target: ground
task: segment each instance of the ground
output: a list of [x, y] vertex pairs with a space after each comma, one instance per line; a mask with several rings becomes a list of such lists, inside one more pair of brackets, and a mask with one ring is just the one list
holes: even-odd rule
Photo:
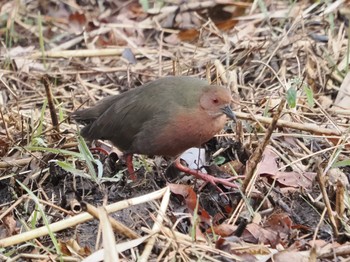
[[[344, 1], [231, 1], [36, 1], [14, 1], [1, 1], [0, 15], [0, 260], [7, 261], [119, 261], [292, 261], [342, 261], [348, 259], [350, 253], [349, 236], [349, 132], [350, 104], [348, 48], [349, 4]], [[79, 134], [80, 126], [70, 116], [75, 110], [91, 106], [104, 97], [121, 93], [167, 75], [183, 75], [196, 77], [230, 88], [237, 121], [228, 121], [223, 131], [202, 146], [205, 150], [202, 169], [215, 177], [234, 178], [237, 188], [207, 184], [174, 168], [172, 158], [135, 155], [133, 161], [137, 178], [132, 180], [121, 152], [107, 141], [85, 141]], [[183, 155], [183, 164], [189, 164], [198, 160], [198, 151], [194, 151], [195, 159]]]

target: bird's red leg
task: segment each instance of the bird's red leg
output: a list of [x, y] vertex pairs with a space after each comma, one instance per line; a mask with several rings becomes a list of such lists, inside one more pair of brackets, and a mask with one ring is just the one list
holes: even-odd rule
[[196, 170], [191, 169], [181, 164], [180, 159], [181, 158], [177, 158], [174, 163], [175, 167], [181, 171], [187, 173], [196, 177], [197, 178], [210, 183], [216, 186], [216, 184], [220, 184], [233, 188], [238, 188], [238, 185], [235, 184], [229, 181], [233, 179], [232, 178], [228, 179], [224, 179], [215, 177]]
[[133, 155], [131, 154], [127, 154], [126, 157], [126, 161], [127, 167], [130, 177], [131, 180], [136, 181], [136, 177], [135, 172], [133, 166], [133, 161], [132, 163], [133, 158]]

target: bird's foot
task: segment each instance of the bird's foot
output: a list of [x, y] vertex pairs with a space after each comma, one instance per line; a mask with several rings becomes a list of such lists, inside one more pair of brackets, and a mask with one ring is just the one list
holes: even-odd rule
[[[230, 182], [235, 179], [236, 179], [236, 177], [228, 178], [229, 179], [218, 178], [208, 174], [206, 174], [197, 170], [194, 170], [187, 167], [181, 164], [180, 159], [177, 159], [174, 164], [175, 164], [176, 169], [177, 168], [181, 171], [194, 176], [197, 178], [207, 182], [217, 187], [217, 184], [221, 184], [228, 187], [235, 188], [239, 188], [239, 186], [237, 184]], [[218, 190], [221, 191], [222, 193], [222, 190]]]

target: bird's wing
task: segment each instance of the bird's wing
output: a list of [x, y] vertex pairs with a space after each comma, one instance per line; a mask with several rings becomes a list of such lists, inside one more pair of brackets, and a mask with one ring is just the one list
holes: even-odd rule
[[121, 95], [116, 95], [104, 98], [98, 102], [92, 107], [84, 109], [78, 110], [72, 113], [71, 117], [76, 121], [79, 123], [86, 125], [91, 123], [97, 119], [109, 108], [115, 103], [118, 103], [118, 100], [122, 99], [123, 95], [124, 94], [119, 94]]
[[[105, 111], [81, 130], [82, 136], [89, 140], [96, 139], [105, 139], [109, 140], [123, 151], [135, 151], [132, 147], [135, 138], [139, 132], [144, 132], [144, 125], [156, 118], [165, 118], [169, 111], [167, 108], [162, 109], [162, 106], [152, 99], [143, 99], [137, 91], [133, 96], [122, 96], [116, 97], [112, 103], [110, 103], [108, 108], [103, 110]], [[160, 129], [159, 125], [154, 127], [154, 132]]]

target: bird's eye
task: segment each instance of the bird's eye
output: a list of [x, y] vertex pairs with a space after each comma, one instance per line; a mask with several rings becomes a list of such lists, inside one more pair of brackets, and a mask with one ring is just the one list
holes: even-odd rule
[[212, 100], [214, 104], [216, 104], [220, 101], [218, 99], [214, 99]]

